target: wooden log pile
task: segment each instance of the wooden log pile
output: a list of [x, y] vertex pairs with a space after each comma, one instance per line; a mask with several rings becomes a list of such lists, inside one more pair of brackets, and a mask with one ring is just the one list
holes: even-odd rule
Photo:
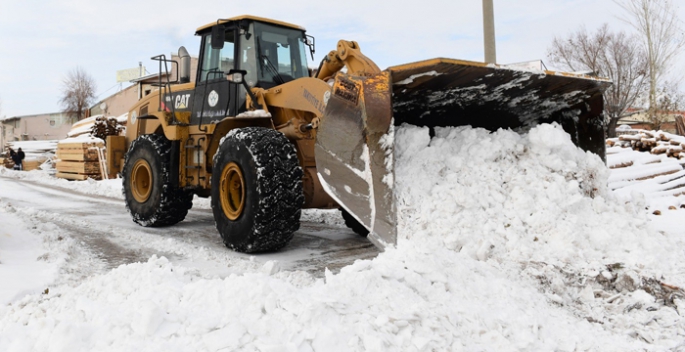
[[124, 130], [124, 126], [123, 126], [118, 122], [117, 118], [113, 117], [97, 116], [91, 128], [90, 135], [97, 138], [104, 140], [109, 136], [118, 136]]
[[101, 174], [100, 163], [98, 152], [98, 148], [104, 148], [104, 144], [101, 140], [97, 141], [85, 141], [81, 142], [73, 141], [68, 140], [59, 143], [56, 153], [57, 160], [55, 164], [57, 172], [55, 176], [61, 178], [72, 180], [84, 180], [90, 178], [98, 180], [102, 178]]
[[676, 133], [682, 136], [685, 136], [685, 121], [683, 117], [684, 116], [678, 116], [675, 118], [676, 132]]
[[617, 140], [613, 139], [607, 140], [607, 147], [618, 146], [644, 152], [649, 152], [653, 154], [664, 154], [669, 157], [679, 159], [685, 159], [685, 138], [660, 131], [647, 131], [643, 130], [633, 134], [627, 134], [619, 136]]
[[5, 158], [1, 158], [0, 159], [2, 159], [2, 164], [5, 168], [10, 169], [12, 169], [14, 165], [14, 163], [10, 157], [9, 156]]

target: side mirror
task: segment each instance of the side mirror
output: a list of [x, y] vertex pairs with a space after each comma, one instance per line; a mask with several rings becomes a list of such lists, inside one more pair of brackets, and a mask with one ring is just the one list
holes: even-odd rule
[[312, 59], [313, 60], [314, 60], [315, 46], [315, 39], [313, 36], [309, 35], [305, 35], [304, 40], [305, 43], [309, 48]]
[[244, 70], [239, 70], [231, 69], [228, 73], [227, 75], [231, 81], [237, 84], [242, 84], [244, 80], [244, 76], [248, 73]]
[[257, 102], [257, 98], [250, 88], [247, 83], [244, 79], [244, 76], [247, 75], [247, 71], [243, 70], [239, 70], [231, 69], [227, 74], [233, 83], [241, 85], [245, 88], [247, 94], [251, 99], [256, 109], [262, 109], [262, 105]]
[[225, 39], [225, 27], [221, 24], [217, 24], [216, 26], [212, 27], [211, 38], [211, 45], [213, 49], [221, 49], [224, 47]]

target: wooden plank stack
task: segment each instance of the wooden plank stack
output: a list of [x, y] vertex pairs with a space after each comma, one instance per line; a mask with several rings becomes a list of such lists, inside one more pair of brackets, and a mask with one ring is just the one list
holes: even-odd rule
[[[43, 158], [38, 159], [25, 159], [23, 162], [23, 171], [29, 171], [38, 169], [47, 159]], [[0, 162], [5, 168], [9, 169], [13, 169], [15, 163], [8, 157], [6, 158], [0, 158]]]
[[25, 171], [29, 171], [38, 169], [47, 159], [33, 159], [27, 160], [25, 159], [22, 164], [24, 172]]
[[109, 178], [116, 178], [119, 173], [123, 171], [123, 163], [126, 151], [126, 140], [125, 136], [106, 136], [106, 157]]
[[100, 165], [98, 153], [98, 148], [104, 148], [104, 144], [101, 140], [97, 141], [71, 141], [68, 139], [59, 143], [56, 154], [57, 160], [55, 164], [57, 172], [55, 176], [61, 178], [72, 180], [84, 180], [90, 178], [99, 180], [101, 177]]

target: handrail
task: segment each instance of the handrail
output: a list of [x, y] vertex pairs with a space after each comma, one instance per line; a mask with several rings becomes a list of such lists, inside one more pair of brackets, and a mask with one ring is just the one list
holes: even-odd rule
[[[162, 100], [166, 90], [171, 95], [171, 84], [178, 84], [179, 70], [179, 64], [176, 60], [168, 60], [164, 54], [160, 54], [151, 58], [151, 60], [159, 62], [159, 68], [158, 83], [153, 83], [150, 85], [160, 87], [161, 91], [159, 95], [158, 111], [160, 111], [163, 103]], [[171, 81], [170, 76], [169, 68], [166, 63], [172, 63], [172, 69], [175, 68], [175, 72], [176, 74], [177, 80]], [[175, 118], [175, 108], [174, 104], [170, 104], [171, 106], [170, 111]], [[162, 83], [162, 72], [166, 73], [165, 74], [166, 78], [166, 82]], [[162, 69], [162, 64], [164, 64], [164, 71]], [[166, 104], [163, 105], [168, 108]]]

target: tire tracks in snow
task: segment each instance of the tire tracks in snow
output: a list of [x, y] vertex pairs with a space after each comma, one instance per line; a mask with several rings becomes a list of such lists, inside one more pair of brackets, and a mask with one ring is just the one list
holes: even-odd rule
[[[1, 177], [0, 182], [10, 181], [19, 193], [28, 192], [30, 197], [5, 197], [7, 203], [13, 203], [16, 208], [23, 208], [40, 222], [51, 222], [60, 232], [72, 238], [79, 247], [80, 255], [86, 255], [100, 263], [90, 269], [97, 272], [108, 271], [121, 265], [148, 260], [153, 255], [164, 256], [171, 261], [187, 266], [203, 268], [208, 265], [215, 267], [214, 275], [224, 276], [234, 272], [257, 271], [268, 261], [279, 261], [281, 269], [305, 271], [316, 277], [323, 277], [325, 269], [335, 272], [359, 259], [370, 259], [378, 255], [379, 251], [367, 239], [358, 236], [346, 228], [324, 223], [303, 221], [290, 244], [278, 252], [250, 255], [231, 251], [224, 246], [215, 226], [211, 209], [191, 209], [183, 222], [170, 227], [154, 228], [141, 227], [131, 221], [122, 199], [99, 195], [88, 194], [71, 189], [45, 184], [31, 180], [23, 180]], [[56, 202], [45, 202], [38, 199], [56, 199]], [[0, 201], [4, 197], [0, 190]]]

